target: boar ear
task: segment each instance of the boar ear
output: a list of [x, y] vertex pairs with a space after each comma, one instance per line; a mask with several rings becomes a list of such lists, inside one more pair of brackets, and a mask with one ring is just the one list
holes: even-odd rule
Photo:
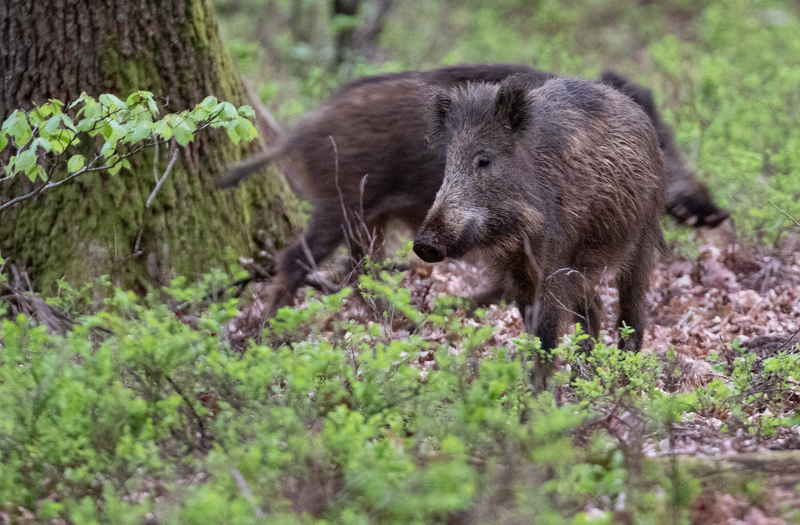
[[525, 76], [519, 75], [513, 75], [502, 82], [499, 88], [496, 101], [495, 113], [507, 127], [516, 132], [524, 128], [528, 123], [531, 117], [530, 112], [530, 104], [528, 100], [528, 94], [532, 87], [529, 80]]
[[445, 132], [445, 124], [450, 108], [452, 101], [451, 95], [447, 90], [440, 87], [432, 87], [427, 91], [428, 101], [428, 143], [434, 145], [443, 139]]

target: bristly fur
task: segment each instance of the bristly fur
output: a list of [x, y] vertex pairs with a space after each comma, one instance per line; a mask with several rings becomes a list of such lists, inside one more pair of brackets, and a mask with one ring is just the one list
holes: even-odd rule
[[530, 107], [528, 95], [530, 91], [537, 87], [531, 83], [530, 77], [524, 75], [516, 74], [502, 82], [498, 91], [495, 112], [498, 118], [502, 121], [506, 122], [511, 130], [517, 132], [522, 131], [529, 122], [530, 116]]
[[512, 77], [499, 84], [477, 83], [451, 89], [445, 121], [439, 125], [447, 131], [445, 179], [416, 239], [415, 250], [424, 260], [437, 261], [445, 257], [459, 257], [477, 249], [484, 253], [499, 282], [511, 283], [508, 291], [522, 311], [537, 312], [526, 317], [526, 329], [540, 338], [544, 349], [553, 349], [565, 327], [567, 312], [585, 312], [573, 320], [582, 322], [586, 330], [597, 338], [600, 313], [594, 287], [606, 270], [616, 271], [620, 300], [620, 321], [636, 329], [626, 348], [638, 350], [646, 322], [645, 296], [656, 249], [662, 241], [659, 219], [665, 196], [664, 162], [652, 121], [634, 101], [608, 86], [573, 78], [554, 79], [535, 89], [523, 78]]
[[[270, 162], [278, 164], [294, 191], [312, 203], [314, 211], [304, 238], [313, 258], [319, 263], [345, 241], [346, 221], [342, 210], [362, 209], [367, 228], [380, 234], [389, 220], [401, 220], [415, 230], [421, 225], [443, 181], [445, 157], [443, 134], [431, 135], [428, 103], [431, 99], [431, 88], [448, 89], [475, 81], [495, 85], [514, 75], [520, 75], [529, 81], [532, 88], [541, 86], [557, 75], [518, 65], [484, 64], [446, 67], [425, 72], [409, 71], [360, 78], [341, 87], [321, 109], [302, 120], [282, 137], [280, 148], [257, 156], [235, 167], [221, 185], [228, 186], [238, 184], [250, 174]], [[705, 217], [724, 219], [725, 214], [715, 207], [705, 186], [684, 165], [675, 147], [666, 148], [669, 169], [667, 173], [671, 194], [670, 208], [677, 217], [698, 217], [696, 224], [712, 224]], [[309, 266], [303, 244], [296, 243], [279, 254], [274, 285], [279, 290], [267, 313], [291, 301], [297, 288], [304, 282]], [[659, 133], [668, 133], [670, 128], [658, 126]], [[354, 258], [362, 257], [356, 248]], [[658, 122], [657, 114], [649, 116]]]
[[439, 86], [426, 86], [424, 90], [427, 108], [426, 113], [434, 117], [427, 120], [428, 124], [426, 133], [428, 145], [432, 148], [440, 148], [445, 139], [445, 131], [444, 124], [452, 101], [450, 97], [450, 90]]

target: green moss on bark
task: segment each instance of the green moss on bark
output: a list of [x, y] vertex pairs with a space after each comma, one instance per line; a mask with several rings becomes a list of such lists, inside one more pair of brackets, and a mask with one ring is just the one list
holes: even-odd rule
[[[279, 248], [292, 234], [299, 219], [298, 202], [274, 167], [237, 191], [217, 191], [215, 187], [225, 167], [258, 149], [258, 145], [234, 145], [220, 130], [207, 130], [179, 154], [179, 160], [147, 209], [146, 200], [155, 187], [152, 150], [131, 159], [132, 168], [113, 176], [106, 173], [89, 174], [5, 212], [0, 218], [0, 249], [6, 259], [28, 270], [41, 291], [53, 291], [60, 277], [76, 285], [103, 274], [110, 274], [114, 282], [127, 287], [164, 284], [177, 275], [193, 276], [240, 256], [252, 256], [264, 234]], [[97, 85], [76, 87], [93, 95], [111, 91], [124, 98], [133, 90], [153, 91], [169, 112], [190, 108], [209, 94], [238, 105], [247, 103], [240, 78], [222, 44], [212, 11], [206, 0], [123, 0], [113, 3], [106, 14], [110, 19], [93, 36], [100, 47], [97, 67], [102, 71]], [[127, 32], [117, 29], [111, 21], [123, 18], [130, 25]], [[161, 147], [159, 174], [166, 168], [168, 153]], [[116, 17], [114, 9], [124, 9], [127, 17]], [[48, 93], [49, 97], [60, 98], [58, 93]]]

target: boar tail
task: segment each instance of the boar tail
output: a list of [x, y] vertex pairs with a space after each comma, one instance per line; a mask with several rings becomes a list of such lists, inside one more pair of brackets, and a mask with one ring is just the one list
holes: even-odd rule
[[230, 168], [222, 177], [217, 186], [220, 189], [228, 188], [237, 186], [255, 172], [273, 162], [282, 152], [282, 148], [271, 149], [260, 153], [250, 157]]

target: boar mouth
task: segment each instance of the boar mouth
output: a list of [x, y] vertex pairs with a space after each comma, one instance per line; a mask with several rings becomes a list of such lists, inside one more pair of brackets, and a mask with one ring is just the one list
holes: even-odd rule
[[445, 257], [454, 258], [459, 258], [467, 254], [473, 247], [477, 238], [478, 230], [478, 225], [477, 220], [473, 219], [468, 222], [454, 241], [450, 242], [444, 242], [435, 234], [429, 230], [423, 230], [417, 237], [414, 242], [414, 251], [423, 261], [431, 263], [441, 262]]

